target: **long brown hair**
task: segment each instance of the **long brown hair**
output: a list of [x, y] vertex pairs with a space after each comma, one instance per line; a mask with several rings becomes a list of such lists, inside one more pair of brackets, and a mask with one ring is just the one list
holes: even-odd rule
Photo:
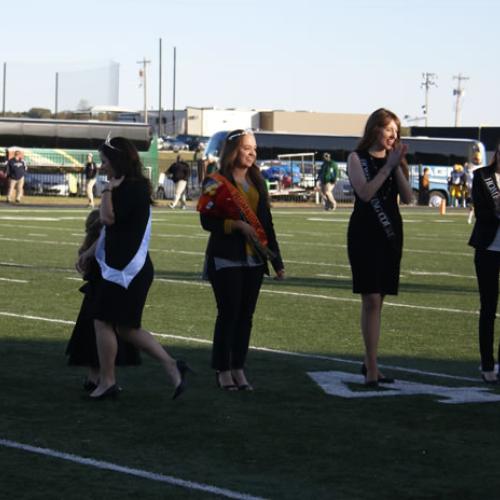
[[[357, 151], [368, 151], [373, 144], [377, 141], [380, 133], [391, 121], [394, 121], [397, 127], [397, 137], [395, 142], [395, 146], [401, 143], [400, 138], [401, 123], [396, 114], [391, 111], [384, 108], [379, 108], [370, 115], [366, 123], [363, 135], [357, 146]], [[409, 171], [407, 162], [404, 157], [401, 164], [406, 177], [409, 178]]]
[[[253, 135], [251, 131], [246, 131], [242, 129], [237, 129], [230, 132], [227, 136], [221, 152], [220, 163], [220, 173], [230, 180], [234, 185], [233, 171], [235, 168], [240, 146], [244, 135], [251, 134]], [[258, 166], [254, 163], [248, 170], [248, 175], [252, 183], [258, 191], [260, 196], [269, 204], [269, 198], [266, 185], [263, 177]]]

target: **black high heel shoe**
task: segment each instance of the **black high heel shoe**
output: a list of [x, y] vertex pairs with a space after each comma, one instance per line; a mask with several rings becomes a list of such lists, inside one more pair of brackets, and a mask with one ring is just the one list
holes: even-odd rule
[[187, 384], [186, 376], [188, 372], [193, 372], [193, 370], [189, 367], [185, 361], [181, 360], [177, 360], [176, 365], [180, 375], [181, 380], [175, 389], [172, 398], [174, 400], [180, 396], [186, 390]]
[[116, 399], [118, 396], [120, 391], [120, 387], [116, 384], [114, 384], [104, 391], [101, 395], [97, 396], [93, 396], [89, 395], [89, 398], [92, 400]]
[[216, 386], [221, 389], [223, 390], [230, 391], [235, 391], [239, 390], [239, 387], [233, 383], [234, 384], [222, 385], [219, 378], [220, 372], [221, 371], [216, 371], [215, 374], [216, 382]]
[[88, 378], [87, 377], [84, 381], [83, 385], [83, 389], [88, 392], [92, 392], [96, 389], [98, 385], [94, 382], [92, 381]]
[[[377, 381], [371, 381], [366, 383], [365, 385], [371, 384], [372, 383], [376, 383], [376, 385], [372, 385], [368, 387], [374, 387], [378, 386], [378, 383], [382, 383], [391, 384], [395, 382], [395, 379], [389, 377], [385, 377], [379, 376]], [[367, 373], [367, 369], [365, 364], [363, 362], [361, 369], [361, 374], [366, 377]]]

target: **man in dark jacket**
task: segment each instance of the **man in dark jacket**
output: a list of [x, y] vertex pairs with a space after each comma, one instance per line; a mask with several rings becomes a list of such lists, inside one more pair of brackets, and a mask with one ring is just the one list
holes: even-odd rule
[[16, 191], [16, 197], [15, 199], [16, 203], [20, 203], [24, 192], [24, 179], [27, 168], [26, 164], [23, 159], [20, 151], [16, 150], [13, 157], [7, 163], [6, 175], [9, 180], [9, 188], [7, 198], [8, 203], [12, 202], [14, 191]]
[[180, 200], [182, 209], [186, 209], [186, 200], [187, 184], [190, 173], [190, 169], [188, 164], [181, 160], [181, 156], [178, 155], [175, 163], [171, 165], [168, 171], [168, 176], [171, 177], [175, 185], [175, 194], [174, 201], [170, 204], [170, 208], [175, 208]]

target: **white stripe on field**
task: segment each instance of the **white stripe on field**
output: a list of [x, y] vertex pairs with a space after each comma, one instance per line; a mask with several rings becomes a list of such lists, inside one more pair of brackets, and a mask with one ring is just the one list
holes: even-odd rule
[[4, 278], [0, 278], [0, 281], [12, 282], [17, 283], [29, 283], [29, 281], [25, 280], [14, 279]]
[[418, 276], [442, 276], [446, 277], [465, 278], [471, 278], [476, 279], [476, 276], [470, 275], [463, 275], [445, 272], [437, 272], [417, 271], [407, 271], [406, 270], [407, 274]]
[[[342, 363], [359, 365], [359, 361], [330, 356], [295, 352], [256, 346], [250, 346], [250, 349], [257, 351], [309, 359], [332, 361]], [[430, 372], [409, 368], [384, 364], [379, 364], [382, 368], [400, 371], [419, 375], [436, 377], [468, 381], [478, 381], [473, 378], [453, 375], [436, 372]], [[44, 321], [63, 324], [74, 325], [75, 321], [62, 320], [58, 319], [24, 315], [0, 311], [0, 316], [5, 316], [40, 321]], [[162, 338], [166, 338], [208, 345], [212, 344], [211, 340], [172, 334], [150, 332], [154, 335]]]
[[0, 439], [0, 446], [11, 448], [54, 458], [58, 458], [64, 460], [82, 465], [90, 466], [98, 469], [107, 470], [141, 478], [184, 488], [222, 496], [228, 498], [243, 500], [262, 500], [262, 498], [206, 484], [181, 479], [171, 476], [123, 466], [109, 462], [97, 460], [46, 448], [42, 448], [24, 444], [9, 440], [4, 439]]
[[[312, 294], [296, 292], [266, 289], [264, 287], [260, 290], [264, 293], [285, 295], [308, 298], [328, 300], [344, 302], [360, 303], [360, 299], [356, 298], [330, 296], [319, 294]], [[452, 308], [447, 308], [415, 305], [400, 303], [384, 302], [384, 306], [388, 306], [430, 311], [464, 314], [478, 315], [479, 311], [470, 311]], [[168, 283], [203, 286], [210, 286], [208, 283], [183, 280], [179, 280], [164, 278], [156, 278], [155, 281], [167, 282]]]

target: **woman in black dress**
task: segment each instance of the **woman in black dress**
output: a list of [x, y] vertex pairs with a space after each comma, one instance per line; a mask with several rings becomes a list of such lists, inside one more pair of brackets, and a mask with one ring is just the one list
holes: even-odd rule
[[[480, 297], [479, 334], [479, 342], [481, 362], [481, 371], [483, 382], [490, 384], [499, 384], [498, 374], [495, 369], [494, 346], [494, 331], [499, 292], [500, 258], [500, 143], [490, 164], [474, 172], [472, 191], [476, 221], [469, 243], [475, 250], [474, 260]], [[498, 355], [500, 360], [500, 345]]]
[[362, 372], [365, 376], [366, 385], [376, 387], [379, 382], [390, 383], [394, 380], [382, 376], [377, 365], [377, 352], [380, 335], [381, 313], [385, 294], [398, 294], [400, 264], [403, 239], [401, 218], [398, 206], [398, 195], [403, 203], [410, 203], [412, 199], [412, 191], [407, 179], [407, 170], [404, 158], [408, 148], [400, 142], [400, 121], [394, 113], [384, 109], [377, 109], [368, 119], [363, 136], [356, 151], [349, 155], [347, 167], [348, 174], [355, 193], [355, 203], [348, 227], [348, 251], [353, 277], [353, 292], [361, 294], [362, 299], [361, 314], [361, 329], [365, 346], [365, 355]]
[[93, 314], [100, 368], [99, 384], [89, 397], [99, 399], [116, 396], [119, 390], [115, 377], [115, 360], [117, 353], [117, 335], [149, 354], [161, 363], [175, 386], [174, 399], [184, 391], [187, 366], [183, 361], [175, 361], [163, 348], [148, 331], [141, 328], [142, 313], [153, 277], [153, 267], [148, 251], [151, 228], [151, 184], [144, 175], [142, 166], [136, 147], [126, 139], [117, 137], [105, 142], [100, 148], [102, 167], [109, 179], [108, 186], [102, 191], [100, 218], [104, 226], [98, 241], [80, 256], [79, 267], [85, 267], [85, 261], [94, 255], [99, 265], [102, 277], [95, 289], [95, 309]]

